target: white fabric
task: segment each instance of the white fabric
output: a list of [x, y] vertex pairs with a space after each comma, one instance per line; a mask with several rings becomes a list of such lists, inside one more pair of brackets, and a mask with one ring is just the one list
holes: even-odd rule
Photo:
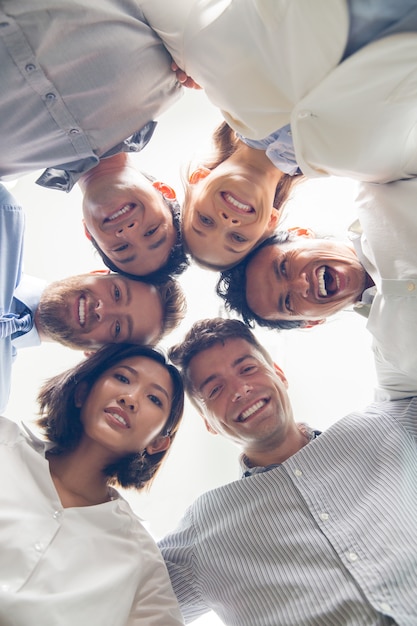
[[114, 500], [102, 505], [63, 509], [51, 478], [45, 452], [50, 445], [25, 436], [15, 423], [0, 417], [0, 471], [2, 476], [0, 518], [0, 622], [2, 626], [179, 626], [183, 624], [164, 564], [157, 547], [123, 498], [114, 490]]
[[376, 294], [373, 300], [367, 324], [368, 331], [372, 332], [378, 383], [377, 399], [383, 400], [409, 397], [417, 394], [417, 178], [385, 184], [362, 184], [358, 199], [358, 216], [363, 231], [362, 235], [352, 233], [351, 238], [359, 258], [376, 285]]
[[348, 34], [348, 17], [347, 2], [339, 0], [201, 0], [140, 0], [145, 16], [161, 37], [178, 64], [204, 87], [210, 100], [219, 107], [228, 123], [245, 137], [260, 140], [291, 121], [297, 163], [306, 175], [315, 176], [332, 174], [352, 177], [367, 181], [384, 182], [417, 175], [417, 35], [413, 33], [398, 34], [369, 44], [340, 64]]

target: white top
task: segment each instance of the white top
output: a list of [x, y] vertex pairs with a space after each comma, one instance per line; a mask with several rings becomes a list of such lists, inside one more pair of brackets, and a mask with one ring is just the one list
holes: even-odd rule
[[4, 418], [0, 418], [0, 471], [2, 476], [0, 518], [0, 622], [2, 626], [27, 626], [31, 625], [54, 626], [179, 626], [183, 624], [164, 564], [157, 547], [123, 498], [114, 490], [114, 500], [100, 505], [75, 508], [63, 508], [51, 478], [45, 454], [50, 445], [22, 433], [16, 424]]
[[[310, 176], [334, 174], [375, 182], [384, 182], [417, 175], [417, 114], [415, 80], [417, 68], [417, 37], [415, 32], [394, 35], [369, 44], [340, 64], [348, 37], [349, 21], [347, 0], [196, 0], [139, 0], [143, 12], [179, 65], [205, 89], [210, 100], [219, 107], [228, 123], [244, 137], [260, 139], [291, 122], [296, 159], [303, 173]], [[412, 21], [410, 30], [416, 27]]]
[[417, 394], [417, 189], [417, 178], [383, 185], [373, 184], [362, 184], [358, 199], [358, 214], [363, 234], [354, 234], [355, 226], [351, 226], [352, 240], [359, 258], [376, 285], [376, 294], [373, 300], [367, 324], [368, 331], [372, 332], [378, 383], [377, 398], [382, 400], [408, 397]]

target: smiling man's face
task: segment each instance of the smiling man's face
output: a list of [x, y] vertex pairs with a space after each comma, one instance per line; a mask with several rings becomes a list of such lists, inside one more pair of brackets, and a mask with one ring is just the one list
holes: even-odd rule
[[289, 426], [293, 421], [290, 403], [286, 389], [286, 380], [282, 373], [275, 369], [255, 347], [242, 338], [236, 338], [217, 343], [211, 347], [200, 352], [193, 357], [189, 366], [189, 376], [192, 382], [195, 398], [200, 406], [209, 430], [222, 435], [242, 446], [248, 455], [253, 450], [271, 446], [282, 440]]
[[135, 275], [142, 276], [157, 270], [166, 263], [176, 240], [176, 233], [171, 212], [161, 193], [156, 189], [148, 179], [132, 168], [125, 168], [118, 171], [110, 171], [89, 181], [84, 191], [83, 206], [84, 223], [87, 236], [91, 236], [104, 254], [122, 271]]
[[266, 320], [319, 320], [333, 314], [358, 300], [366, 286], [367, 275], [352, 246], [339, 241], [301, 237], [297, 237], [289, 242], [264, 247], [249, 262], [246, 271], [246, 298], [248, 306], [257, 315]]
[[154, 286], [122, 277], [116, 274], [101, 275], [97, 274], [83, 274], [55, 282], [48, 286], [42, 294], [40, 303], [35, 315], [36, 326], [48, 338], [77, 349], [96, 349], [108, 343], [119, 343], [123, 342], [153, 344], [160, 337], [163, 321], [163, 314], [160, 296]]

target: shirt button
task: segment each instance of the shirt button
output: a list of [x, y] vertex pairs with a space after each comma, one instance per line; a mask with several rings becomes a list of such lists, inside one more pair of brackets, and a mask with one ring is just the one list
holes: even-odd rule
[[0, 28], [4, 28], [9, 26], [9, 23], [7, 22], [1, 22], [0, 24]]
[[27, 72], [31, 72], [35, 70], [36, 68], [36, 67], [33, 63], [28, 63], [25, 67], [25, 69]]
[[41, 552], [43, 549], [43, 544], [39, 542], [36, 542], [34, 546], [36, 551]]
[[58, 510], [56, 510], [53, 514], [53, 518], [56, 519], [60, 519], [61, 515], [62, 517], [62, 512]]
[[407, 289], [408, 291], [412, 291], [415, 290], [416, 286], [414, 282], [408, 282], [407, 285]]
[[73, 128], [69, 130], [69, 134], [72, 135], [80, 134], [80, 130], [76, 128]]
[[300, 119], [304, 119], [308, 117], [311, 117], [311, 112], [310, 112], [306, 110], [301, 110], [303, 111], [299, 111], [297, 117]]
[[319, 516], [321, 520], [325, 521], [329, 519], [329, 515], [327, 513], [323, 512], [319, 514]]
[[50, 92], [45, 95], [45, 98], [50, 101], [52, 101], [56, 99], [56, 95], [54, 93]]
[[358, 555], [356, 553], [352, 552], [351, 551], [348, 555], [348, 557], [351, 562], [355, 562], [358, 558]]
[[390, 612], [391, 610], [391, 606], [387, 603], [383, 602], [382, 604], [381, 602], [380, 609], [384, 612]]
[[299, 477], [302, 476], [303, 473], [302, 472], [300, 469], [296, 469], [294, 472], [295, 476]]

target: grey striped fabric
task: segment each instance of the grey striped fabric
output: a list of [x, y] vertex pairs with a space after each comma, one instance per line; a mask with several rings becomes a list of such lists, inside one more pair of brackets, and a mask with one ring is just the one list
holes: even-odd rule
[[228, 626], [354, 626], [398, 624], [404, 626], [417, 626], [417, 398], [373, 404], [363, 412], [354, 413], [342, 419], [281, 465], [265, 473], [256, 474], [204, 494], [190, 507], [176, 531], [159, 543], [169, 569], [172, 583], [187, 622], [212, 609]]

